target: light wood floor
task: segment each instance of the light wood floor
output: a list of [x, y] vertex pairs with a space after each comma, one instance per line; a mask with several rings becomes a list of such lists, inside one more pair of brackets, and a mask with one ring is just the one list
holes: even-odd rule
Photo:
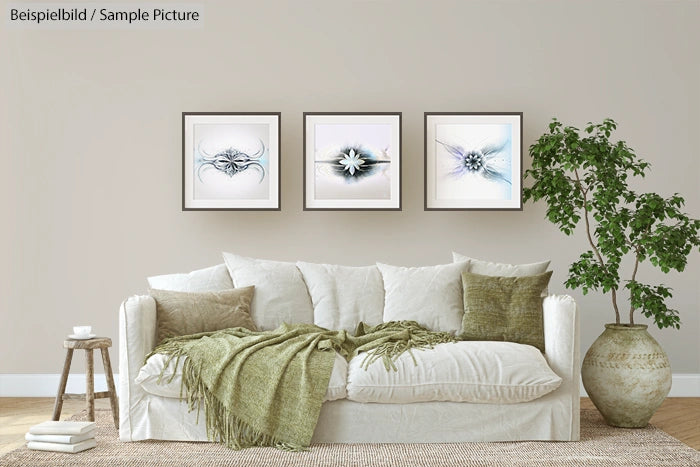
[[[54, 398], [0, 398], [0, 456], [25, 444], [24, 436], [30, 427], [43, 421], [50, 420], [53, 412]], [[78, 400], [66, 400], [63, 404], [60, 420], [67, 419], [85, 409], [85, 402]], [[95, 408], [110, 409], [109, 399], [96, 399]]]
[[[652, 418], [650, 423], [695, 449], [700, 451], [700, 398], [667, 398]], [[586, 408], [595, 409], [595, 407], [589, 398], [581, 398], [581, 408]]]
[[[22, 446], [24, 442], [24, 435], [30, 426], [49, 419], [53, 409], [53, 398], [0, 398], [0, 455]], [[668, 398], [651, 420], [653, 424], [697, 450], [700, 450], [700, 398]], [[84, 409], [84, 401], [66, 400], [64, 404], [61, 419], [66, 419]], [[109, 409], [109, 403], [107, 399], [99, 399], [95, 401], [97, 408]], [[595, 408], [588, 398], [581, 398], [581, 408]]]

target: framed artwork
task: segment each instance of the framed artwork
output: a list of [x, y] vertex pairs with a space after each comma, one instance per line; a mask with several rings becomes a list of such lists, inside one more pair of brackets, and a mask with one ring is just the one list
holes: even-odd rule
[[304, 210], [401, 210], [401, 113], [320, 113], [304, 112]]
[[522, 210], [522, 112], [488, 113], [426, 113], [424, 114], [425, 136], [425, 210]]
[[280, 113], [216, 113], [184, 112], [182, 116], [183, 159], [182, 192], [182, 210], [280, 210]]

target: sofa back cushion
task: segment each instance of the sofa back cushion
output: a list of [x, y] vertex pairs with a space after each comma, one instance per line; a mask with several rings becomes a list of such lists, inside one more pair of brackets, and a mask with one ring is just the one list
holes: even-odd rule
[[[550, 264], [549, 260], [535, 263], [515, 264], [491, 262], [472, 258], [463, 255], [459, 253], [453, 252], [453, 262], [468, 260], [470, 264], [467, 271], [472, 273], [489, 276], [510, 277], [530, 276], [545, 273]], [[542, 292], [542, 296], [545, 297], [550, 293], [546, 287]]]
[[156, 314], [157, 342], [161, 342], [164, 338], [219, 330], [234, 327], [244, 327], [256, 331], [256, 327], [249, 313], [251, 303], [254, 293], [254, 286], [215, 292], [184, 292], [150, 289], [149, 294], [156, 300]]
[[521, 276], [529, 276], [544, 273], [549, 266], [550, 261], [522, 264], [512, 264], [491, 262], [472, 258], [453, 251], [453, 262], [469, 261], [468, 272], [490, 276], [514, 277]]
[[255, 292], [251, 306], [251, 316], [259, 330], [269, 330], [274, 329], [284, 322], [291, 324], [300, 323], [313, 324], [313, 305], [301, 273], [294, 263], [256, 259], [227, 253], [223, 253], [226, 265], [236, 287], [255, 286]]
[[364, 267], [355, 267], [297, 262], [297, 266], [302, 274], [313, 303], [313, 316], [314, 324], [332, 330], [343, 329], [353, 334], [360, 320], [370, 325], [376, 325], [382, 322], [384, 303], [384, 288], [381, 274], [376, 265]]
[[218, 265], [193, 271], [188, 273], [171, 274], [148, 277], [148, 281], [149, 287], [153, 289], [166, 290], [185, 292], [202, 292], [228, 290], [235, 288], [225, 264]]
[[462, 284], [461, 273], [467, 269], [469, 262], [464, 261], [455, 263], [425, 267], [400, 267], [377, 263], [384, 282], [385, 294], [383, 321], [413, 320], [433, 331], [457, 332], [461, 326], [463, 311]]

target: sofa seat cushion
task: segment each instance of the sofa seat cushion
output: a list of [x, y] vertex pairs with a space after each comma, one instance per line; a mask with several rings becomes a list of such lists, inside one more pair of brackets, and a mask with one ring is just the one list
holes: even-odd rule
[[[179, 398], [182, 379], [182, 367], [187, 357], [181, 358], [176, 368], [176, 359], [172, 359], [163, 373], [162, 379], [160, 376], [168, 356], [161, 354], [155, 354], [149, 358], [139, 372], [135, 380], [147, 392], [154, 395], [167, 398]], [[347, 373], [348, 363], [343, 357], [336, 353], [328, 388], [323, 402], [346, 398]]]
[[439, 344], [429, 350], [414, 350], [415, 365], [410, 353], [405, 352], [394, 361], [398, 371], [386, 370], [382, 359], [377, 359], [366, 369], [362, 367], [366, 353], [359, 354], [350, 361], [348, 371], [347, 399], [358, 402], [385, 403], [405, 403], [437, 401], [484, 403], [517, 403], [533, 400], [555, 390], [563, 380], [551, 370], [541, 352], [532, 346], [508, 342], [469, 341]]

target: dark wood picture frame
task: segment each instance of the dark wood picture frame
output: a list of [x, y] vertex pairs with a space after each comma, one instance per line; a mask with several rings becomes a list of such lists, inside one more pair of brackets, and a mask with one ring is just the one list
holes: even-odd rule
[[[281, 211], [281, 112], [182, 112], [182, 211]], [[262, 158], [268, 152], [268, 170], [262, 169], [264, 176], [270, 176], [268, 191], [269, 196], [267, 200], [259, 200], [255, 199], [198, 201], [194, 199], [194, 171], [189, 170], [195, 165], [194, 154], [188, 154], [188, 148], [194, 153], [194, 148], [187, 145], [188, 137], [194, 138], [194, 134], [188, 136], [188, 121], [190, 117], [194, 118], [203, 117], [211, 117], [215, 120], [220, 116], [220, 124], [243, 125], [248, 124], [265, 123], [270, 125], [268, 146], [258, 158]], [[254, 157], [251, 164], [256, 167], [261, 166]], [[245, 170], [249, 167], [245, 165], [242, 169], [236, 170], [232, 178], [239, 172]], [[269, 121], [265, 121], [265, 117], [273, 117]], [[275, 154], [270, 151], [273, 145]], [[231, 117], [229, 123], [225, 117]], [[250, 117], [249, 121], [242, 117]]]
[[[523, 112], [424, 112], [424, 211], [483, 211], [488, 210], [523, 211]], [[436, 187], [431, 187], [429, 176], [434, 175], [437, 155], [433, 153], [431, 158], [429, 143], [429, 139], [435, 139], [436, 130], [429, 127], [429, 121], [431, 117], [441, 118], [446, 122], [450, 120], [466, 125], [471, 124], [467, 121], [473, 118], [473, 124], [481, 124], [485, 122], [501, 123], [515, 118], [518, 122], [508, 122], [513, 126], [510, 140], [511, 150], [511, 170], [510, 174], [511, 199], [493, 200], [470, 200], [441, 202], [431, 197], [431, 191], [436, 191]], [[472, 157], [476, 157], [476, 165], [470, 167], [480, 167], [483, 154], [477, 149]], [[464, 149], [460, 146], [452, 146], [453, 150]], [[479, 169], [469, 169], [475, 174], [479, 173]], [[482, 117], [481, 122], [477, 123], [478, 117]], [[505, 174], [501, 174], [503, 179], [506, 179]], [[516, 195], [518, 200], [512, 199]], [[513, 185], [517, 181], [517, 187]], [[433, 182], [436, 186], [438, 181]], [[516, 167], [512, 166], [517, 163]]]

